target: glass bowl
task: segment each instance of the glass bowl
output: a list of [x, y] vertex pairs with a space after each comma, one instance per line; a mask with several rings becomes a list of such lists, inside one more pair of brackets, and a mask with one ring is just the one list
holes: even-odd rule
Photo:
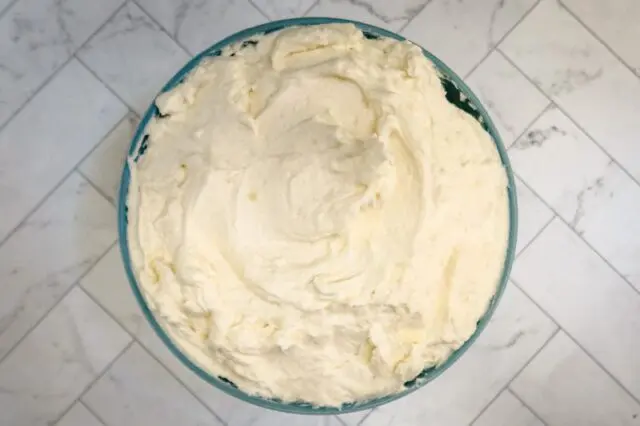
[[[493, 139], [508, 177], [509, 229], [509, 239], [502, 274], [495, 293], [485, 313], [478, 321], [477, 328], [471, 337], [441, 365], [425, 369], [413, 380], [406, 383], [403, 391], [391, 395], [359, 402], [344, 404], [340, 407], [315, 406], [304, 402], [287, 403], [276, 399], [269, 399], [245, 393], [228, 380], [213, 375], [204, 370], [182, 352], [156, 320], [146, 301], [133, 272], [127, 240], [127, 208], [126, 204], [130, 179], [129, 164], [125, 162], [120, 185], [118, 209], [118, 226], [120, 247], [126, 273], [134, 294], [146, 318], [162, 341], [179, 360], [202, 379], [219, 389], [241, 400], [258, 406], [288, 413], [325, 415], [332, 414], [341, 414], [368, 409], [396, 400], [418, 389], [434, 379], [456, 362], [468, 348], [472, 345], [489, 321], [505, 289], [514, 257], [517, 229], [517, 205], [514, 179], [506, 151], [498, 133], [487, 112], [473, 93], [453, 71], [437, 58], [426, 50], [422, 49], [425, 56], [434, 63], [440, 74], [441, 81], [449, 101], [476, 118]], [[344, 19], [315, 17], [280, 20], [267, 23], [240, 31], [215, 44], [194, 57], [180, 70], [176, 73], [162, 89], [161, 93], [170, 90], [182, 82], [189, 72], [197, 66], [204, 57], [218, 56], [223, 48], [254, 36], [280, 30], [287, 27], [314, 25], [332, 23], [351, 23], [358, 27], [368, 38], [386, 37], [398, 40], [406, 39], [395, 33], [364, 23]], [[145, 129], [150, 119], [159, 114], [155, 104], [151, 104], [144, 115], [137, 128], [129, 149], [129, 156], [136, 160], [147, 148]]]

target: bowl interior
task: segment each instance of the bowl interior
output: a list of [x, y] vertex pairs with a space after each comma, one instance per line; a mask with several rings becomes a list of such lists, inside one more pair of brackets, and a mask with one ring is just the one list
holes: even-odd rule
[[[517, 207], [515, 187], [512, 171], [504, 146], [497, 131], [488, 114], [477, 98], [458, 76], [436, 57], [423, 49], [423, 54], [436, 65], [448, 100], [459, 108], [473, 116], [492, 137], [508, 176], [509, 226], [509, 239], [502, 274], [495, 293], [485, 313], [480, 319], [472, 336], [441, 365], [425, 369], [414, 379], [406, 383], [406, 389], [396, 394], [361, 402], [345, 404], [340, 407], [330, 407], [314, 406], [305, 402], [285, 403], [276, 399], [268, 399], [247, 394], [226, 379], [212, 375], [201, 368], [183, 353], [160, 325], [149, 308], [133, 272], [127, 240], [127, 200], [130, 177], [129, 165], [125, 162], [120, 185], [118, 211], [118, 226], [120, 247], [126, 274], [136, 298], [145, 316], [157, 334], [174, 355], [184, 364], [201, 378], [221, 390], [244, 401], [267, 408], [290, 413], [309, 414], [339, 414], [368, 409], [393, 401], [414, 391], [435, 378], [452, 365], [468, 348], [477, 338], [489, 321], [506, 286], [514, 256], [517, 228]], [[406, 40], [402, 36], [361, 22], [332, 18], [298, 18], [271, 22], [241, 31], [217, 43], [191, 59], [162, 89], [161, 93], [170, 90], [182, 82], [192, 69], [196, 67], [203, 58], [220, 55], [221, 50], [228, 45], [240, 42], [248, 44], [256, 42], [246, 40], [252, 37], [280, 30], [286, 27], [313, 25], [332, 23], [353, 23], [369, 38], [389, 37], [398, 40]], [[146, 128], [150, 119], [159, 114], [157, 107], [153, 103], [148, 109], [139, 124], [130, 146], [129, 155], [135, 162], [143, 155], [147, 148]]]

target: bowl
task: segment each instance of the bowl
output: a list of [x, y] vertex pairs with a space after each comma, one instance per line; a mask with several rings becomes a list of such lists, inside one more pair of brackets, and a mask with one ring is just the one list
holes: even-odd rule
[[[506, 151], [498, 133], [487, 112], [473, 93], [454, 72], [441, 61], [426, 50], [422, 49], [425, 56], [434, 63], [437, 69], [448, 100], [459, 108], [473, 116], [491, 136], [495, 144], [508, 178], [509, 228], [508, 246], [500, 281], [484, 315], [479, 319], [476, 329], [472, 336], [441, 365], [424, 369], [416, 378], [406, 383], [403, 391], [394, 394], [365, 401], [344, 404], [340, 407], [315, 406], [304, 402], [287, 403], [276, 399], [269, 399], [245, 393], [228, 380], [213, 375], [204, 370], [182, 352], [156, 320], [146, 301], [133, 272], [127, 240], [127, 200], [130, 177], [129, 163], [125, 162], [120, 185], [118, 209], [118, 222], [119, 242], [125, 270], [133, 292], [146, 318], [162, 341], [179, 360], [203, 380], [228, 394], [246, 402], [266, 408], [289, 413], [326, 415], [333, 414], [341, 414], [373, 408], [408, 395], [434, 379], [456, 362], [474, 342], [486, 326], [495, 310], [508, 281], [508, 277], [514, 257], [517, 229], [517, 205], [514, 178]], [[386, 37], [402, 41], [406, 39], [395, 33], [364, 23], [343, 19], [314, 17], [290, 19], [275, 21], [243, 30], [234, 34], [215, 44], [194, 57], [180, 70], [176, 73], [162, 89], [161, 93], [168, 91], [181, 83], [192, 69], [196, 67], [203, 58], [219, 56], [222, 48], [257, 35], [269, 33], [293, 26], [303, 26], [333, 23], [350, 23], [355, 25], [369, 38]], [[156, 104], [151, 104], [139, 124], [130, 146], [129, 155], [135, 162], [147, 149], [147, 138], [145, 130], [151, 118], [159, 114]]]

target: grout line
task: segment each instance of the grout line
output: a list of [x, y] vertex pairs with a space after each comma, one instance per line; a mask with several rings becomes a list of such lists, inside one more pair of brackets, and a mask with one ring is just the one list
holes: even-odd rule
[[2, 132], [13, 120], [18, 114], [22, 112], [41, 91], [66, 67], [73, 58], [75, 56], [72, 55], [66, 60], [43, 81], [40, 86], [35, 89], [31, 95], [26, 98], [23, 104], [19, 106], [16, 110], [9, 115], [4, 123], [0, 123], [0, 132]]
[[315, 0], [310, 7], [307, 8], [306, 11], [301, 14], [302, 17], [306, 16], [315, 6], [319, 4], [320, 0]]
[[427, 0], [421, 8], [408, 19], [406, 23], [405, 23], [397, 29], [399, 30], [393, 31], [400, 35], [401, 33], [412, 21], [426, 9], [428, 5], [432, 3], [432, 0]]
[[[606, 150], [588, 133], [569, 115], [567, 111], [554, 102], [542, 89], [541, 93], [552, 103], [547, 107], [538, 116], [515, 140], [516, 141], [522, 137], [531, 127], [539, 117], [552, 108], [556, 108], [561, 112], [592, 142], [615, 164], [635, 183], [640, 187], [640, 182], [636, 179]], [[640, 289], [637, 288], [616, 268], [578, 232], [541, 196], [514, 170], [514, 175], [518, 177], [527, 188], [531, 190], [533, 194], [537, 196], [546, 206], [558, 216], [561, 221], [565, 224], [595, 253], [625, 282], [637, 293], [640, 294]], [[536, 83], [526, 74], [503, 52], [499, 49], [495, 49], [532, 84], [540, 89]], [[506, 150], [508, 151], [512, 148], [513, 144]]]
[[501, 394], [510, 386], [514, 379], [518, 377], [530, 364], [537, 356], [558, 333], [562, 329], [555, 322], [552, 317], [545, 313], [552, 322], [556, 325], [556, 329], [554, 331], [545, 341], [533, 354], [527, 361], [512, 377], [497, 393], [491, 400], [472, 420], [469, 424], [470, 426], [478, 420]]
[[336, 418], [337, 422], [342, 425], [344, 426], [348, 426], [339, 416], [339, 415], [335, 414], [337, 415], [333, 415], [334, 418]]
[[[565, 329], [561, 327], [562, 331], [602, 370], [622, 389], [637, 403], [640, 404], [640, 399], [638, 398], [624, 385], [606, 368], [588, 351], [584, 348], [580, 342], [575, 338]], [[512, 277], [511, 281], [546, 315], [553, 319], [553, 316], [539, 304], [535, 300], [535, 299], [526, 292], [523, 287], [519, 285]]]
[[110, 243], [106, 250], [101, 255], [97, 256], [93, 264], [84, 271], [79, 276], [60, 296], [47, 311], [43, 313], [36, 321], [11, 347], [4, 356], [0, 357], [0, 364], [11, 355], [16, 348], [20, 346], [20, 345], [49, 315], [66, 297], [76, 286], [78, 282], [82, 280], [93, 268], [109, 251], [117, 243], [117, 237], [114, 242]]
[[[130, 3], [138, 7], [154, 24], [158, 26], [161, 32], [165, 33], [169, 38], [171, 40], [180, 48], [185, 52], [189, 59], [193, 58], [196, 55], [184, 46], [177, 40], [177, 36], [175, 37], [170, 34], [165, 27], [158, 22], [152, 14], [151, 14], [135, 0], [130, 0]], [[177, 72], [178, 70], [174, 71]]]
[[98, 380], [104, 376], [112, 366], [131, 346], [135, 342], [132, 338], [119, 353], [107, 364], [89, 384], [84, 387], [77, 398], [73, 400], [68, 407], [64, 410], [62, 414], [55, 419], [55, 421], [48, 423], [54, 425], [62, 419], [71, 409], [76, 403], [80, 403], [86, 408], [103, 424], [105, 423], [93, 410], [89, 410], [89, 408], [86, 404], [82, 403], [80, 399]]
[[[518, 177], [526, 187], [548, 207], [551, 211], [555, 213], [556, 217], [561, 221], [595, 254], [612, 270], [636, 293], [640, 296], [640, 289], [638, 289], [623, 275], [601, 254], [578, 232], [545, 200], [521, 177], [514, 171], [514, 175]], [[521, 253], [525, 250], [523, 249], [520, 253]]]
[[[516, 372], [508, 382], [485, 406], [472, 420], [469, 425], [472, 426], [473, 424], [509, 386], [514, 379], [526, 368], [533, 359], [559, 331], [561, 328], [556, 322], [552, 316], [545, 311], [542, 311], [556, 327], [556, 329], [552, 334], [536, 352], [531, 357], [521, 369]], [[518, 252], [516, 254], [514, 258], [514, 263], [518, 258], [538, 237], [553, 221], [556, 216], [555, 211], [553, 216], [549, 219], [526, 245]], [[374, 412], [375, 408], [374, 407], [357, 425], [361, 426], [367, 418]], [[520, 138], [527, 130], [526, 128], [516, 139]], [[527, 294], [523, 292], [527, 298], [531, 299]], [[532, 123], [536, 121], [537, 117], [532, 122]], [[533, 412], [528, 406], [528, 408]]]
[[[104, 424], [107, 424], [90, 406], [82, 401], [82, 397], [91, 390], [91, 389], [98, 381], [104, 377], [118, 360], [136, 343], [135, 339], [131, 339], [120, 352], [120, 353], [113, 358], [108, 364], [96, 377], [89, 385], [87, 385], [80, 395], [74, 402], [79, 402], [83, 405], [99, 420]], [[86, 294], [88, 292], [82, 291]]]
[[[119, 318], [118, 318], [97, 299], [91, 292], [87, 290], [80, 284], [79, 287], [81, 287], [88, 297], [96, 304], [115, 322], [122, 328], [132, 337], [133, 341], [138, 343], [141, 348], [153, 359], [161, 365], [168, 374], [172, 377], [208, 411], [224, 425], [227, 425], [218, 414], [211, 409], [198, 395], [194, 392], [170, 369], [166, 366], [164, 362], [157, 357], [143, 342], [138, 339], [137, 335], [131, 332]], [[149, 323], [139, 310], [135, 311], [140, 314], [145, 327], [150, 327]], [[152, 330], [153, 337], [157, 338], [156, 333]], [[161, 347], [166, 347], [163, 342]], [[136, 307], [138, 307], [136, 302]]]
[[127, 107], [129, 113], [132, 113], [140, 121], [140, 114], [136, 111], [134, 107], [132, 106], [126, 101], [117, 93], [111, 88], [111, 86], [101, 79], [99, 75], [89, 66], [85, 62], [85, 61], [78, 56], [77, 57], [77, 51], [73, 56], [84, 68], [86, 70], [95, 78], [115, 97], [125, 106]]
[[553, 221], [557, 216], [554, 211], [554, 215], [541, 227], [539, 231], [536, 232], [532, 239], [519, 250], [515, 255], [514, 259], [514, 263], [515, 265], [515, 261], [519, 258], [520, 254], [524, 252], [544, 231]]
[[523, 131], [513, 138], [510, 144], [503, 143], [507, 152], [514, 146], [517, 141], [523, 137], [526, 133], [530, 131], [531, 127], [546, 113], [551, 110], [554, 105], [553, 101], [549, 101], [549, 103], [538, 113], [536, 115], [526, 126]]
[[[172, 377], [190, 394], [209, 412], [223, 425], [227, 425], [227, 423], [212, 409], [188, 386], [170, 369], [149, 349], [141, 342], [134, 335], [134, 338], [148, 355], [162, 366], [167, 373]], [[148, 325], [148, 320], [144, 319], [146, 325]], [[186, 368], [181, 362], [180, 361], [180, 365]], [[207, 382], [207, 386], [214, 386], [208, 383]], [[154, 337], [157, 338], [157, 336], [154, 331]], [[167, 347], [162, 343], [163, 347]], [[201, 380], [198, 376], [198, 380]]]
[[63, 62], [35, 89], [15, 111], [8, 116], [4, 122], [0, 124], [0, 132], [2, 132], [15, 117], [46, 87], [61, 70], [65, 68], [68, 63], [75, 57], [75, 53], [84, 47], [88, 42], [91, 39], [123, 8], [125, 3], [123, 3], [110, 15], [107, 18], [93, 33], [89, 35], [85, 41]]
[[547, 426], [547, 424], [538, 414], [533, 408], [526, 403], [525, 402], [520, 396], [516, 394], [514, 390], [509, 387], [509, 388], [504, 391], [507, 392], [513, 396], [516, 399], [533, 414], [538, 421], [544, 426]]
[[19, 1], [17, 0], [12, 0], [1, 10], [0, 11], [0, 19], [2, 19], [9, 10], [10, 9]]
[[248, 0], [248, 3], [255, 9], [264, 17], [269, 21], [273, 20], [259, 7], [255, 4], [253, 0]]
[[106, 426], [106, 423], [104, 423], [98, 414], [90, 407], [79, 398], [78, 397], [77, 403], [84, 407], [87, 411], [91, 413], [101, 424], [102, 426]]
[[357, 426], [362, 426], [367, 419], [372, 415], [377, 408], [372, 408], [357, 424]]
[[498, 47], [496, 51], [502, 54], [503, 57], [514, 67], [533, 85], [551, 102], [553, 106], [561, 112], [594, 144], [611, 160], [633, 181], [640, 186], [640, 181], [637, 179], [614, 157], [588, 132], [571, 116], [566, 109], [557, 103], [531, 78], [505, 53]]
[[482, 59], [469, 71], [465, 75], [463, 79], [465, 80], [470, 77], [471, 74], [489, 57], [491, 53], [495, 51], [498, 46], [519, 26], [521, 22], [525, 20], [530, 14], [538, 5], [542, 0], [536, 0], [536, 2], [523, 14], [521, 18], [517, 20], [511, 28], [501, 37], [494, 43], [492, 47]]
[[[65, 182], [88, 157], [93, 154], [93, 153], [105, 138], [121, 123], [122, 119], [121, 119], [108, 130], [102, 138], [74, 165], [72, 167], [55, 185], [52, 189], [47, 192], [24, 216], [13, 229], [8, 232], [4, 238], [0, 238], [0, 248], [6, 242], [28, 221], [30, 217], [40, 209], [50, 198]], [[125, 118], [126, 114], [122, 117]]]
[[115, 200], [110, 197], [102, 190], [90, 179], [77, 167], [75, 170], [77, 174], [79, 174], [96, 192], [104, 198], [112, 205], [117, 208], [115, 201]]
[[637, 71], [617, 54], [613, 48], [606, 42], [580, 18], [577, 14], [572, 11], [570, 7], [564, 4], [564, 0], [559, 0], [558, 2], [562, 8], [576, 20], [580, 24], [599, 42], [619, 61], [634, 75], [640, 79], [640, 70]]

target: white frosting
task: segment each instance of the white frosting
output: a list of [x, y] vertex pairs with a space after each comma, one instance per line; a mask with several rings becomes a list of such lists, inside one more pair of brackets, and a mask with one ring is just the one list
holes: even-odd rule
[[221, 57], [204, 60], [181, 85], [155, 100], [163, 117], [150, 122], [148, 150], [136, 165], [133, 161], [129, 201], [129, 242], [135, 274], [156, 317], [189, 357], [213, 374], [227, 378], [247, 393], [330, 406], [394, 393], [426, 367], [439, 364], [472, 335], [497, 286], [504, 262], [508, 231], [507, 178], [491, 138], [473, 118], [447, 102], [435, 68], [413, 44], [386, 39], [368, 40], [353, 25], [339, 24], [288, 29], [259, 38], [256, 46], [228, 48]]

